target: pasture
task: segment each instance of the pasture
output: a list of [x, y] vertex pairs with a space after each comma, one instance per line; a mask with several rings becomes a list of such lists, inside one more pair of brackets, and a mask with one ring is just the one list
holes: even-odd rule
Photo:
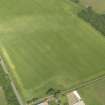
[[104, 80], [98, 81], [94, 83], [94, 84], [87, 87], [83, 88], [79, 90], [80, 92], [80, 93], [84, 99], [84, 100], [86, 104], [87, 105], [104, 105], [105, 103], [105, 78]]
[[99, 13], [105, 13], [105, 0], [80, 0], [80, 4], [81, 4], [86, 7], [88, 6], [92, 6], [95, 11]]
[[16, 1], [12, 0], [7, 1], [1, 0], [0, 3], [1, 7], [0, 10], [1, 14], [0, 19], [1, 24], [0, 25], [0, 43], [1, 51], [7, 64], [8, 64], [11, 70], [10, 71], [12, 75], [15, 79], [18, 87], [21, 93], [25, 100], [28, 100], [34, 97], [42, 97], [47, 95], [46, 92], [49, 88], [51, 88], [63, 90], [68, 89], [72, 86], [80, 83], [86, 80], [88, 80], [96, 76], [105, 72], [105, 39], [94, 29], [87, 23], [85, 23], [82, 19], [78, 18], [77, 14], [80, 9], [81, 8], [71, 2], [64, 0], [25, 0], [20, 0]]

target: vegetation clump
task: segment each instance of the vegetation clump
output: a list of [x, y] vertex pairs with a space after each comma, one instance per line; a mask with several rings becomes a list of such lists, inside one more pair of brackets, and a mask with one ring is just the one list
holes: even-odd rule
[[19, 104], [15, 95], [13, 91], [10, 83], [10, 79], [9, 79], [8, 75], [7, 75], [4, 73], [2, 68], [0, 64], [0, 84], [3, 88], [5, 93], [6, 99], [8, 103], [8, 105], [19, 105]]
[[79, 0], [70, 0], [76, 3], [79, 3]]
[[82, 10], [78, 15], [80, 17], [92, 25], [95, 29], [99, 31], [105, 36], [105, 14], [99, 14], [95, 12], [92, 8], [93, 7], [89, 7], [87, 8]]

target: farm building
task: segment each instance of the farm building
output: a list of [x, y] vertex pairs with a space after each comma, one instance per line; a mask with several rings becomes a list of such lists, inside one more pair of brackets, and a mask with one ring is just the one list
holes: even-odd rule
[[84, 101], [82, 99], [77, 91], [73, 91], [73, 92], [67, 94], [67, 98], [68, 98], [69, 105], [85, 105]]
[[48, 101], [44, 101], [43, 103], [37, 104], [40, 105], [48, 105]]

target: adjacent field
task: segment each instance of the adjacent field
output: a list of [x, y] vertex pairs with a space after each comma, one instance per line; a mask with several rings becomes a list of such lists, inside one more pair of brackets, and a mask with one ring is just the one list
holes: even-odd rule
[[7, 105], [7, 104], [4, 93], [2, 88], [0, 86], [0, 105]]
[[80, 3], [83, 5], [88, 6], [92, 6], [95, 11], [99, 13], [105, 13], [105, 0], [80, 0]]
[[88, 87], [83, 88], [79, 90], [81, 94], [84, 99], [84, 101], [85, 101], [87, 105], [104, 105], [105, 103], [105, 78], [104, 80], [98, 81], [92, 85]]
[[105, 41], [101, 35], [88, 24], [83, 21], [76, 16], [76, 13], [80, 10], [77, 6], [70, 2], [63, 0], [20, 0], [16, 1], [12, 0], [6, 1], [1, 0], [0, 3], [1, 7], [0, 10], [1, 14], [0, 23], [1, 21], [0, 28], [0, 36], [1, 50], [3, 54], [6, 61], [11, 68], [11, 72], [15, 78], [18, 83], [19, 87], [21, 88], [21, 92], [25, 99], [31, 99], [32, 97], [36, 97], [45, 96], [48, 89], [51, 88], [61, 89], [62, 90], [70, 88], [72, 85], [80, 83], [85, 80], [93, 78], [93, 77], [103, 73], [105, 70]]

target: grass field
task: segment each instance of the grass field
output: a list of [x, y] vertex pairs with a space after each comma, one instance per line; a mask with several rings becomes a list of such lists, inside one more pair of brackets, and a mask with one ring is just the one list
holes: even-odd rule
[[0, 40], [1, 50], [3, 54], [6, 61], [11, 68], [11, 72], [16, 79], [18, 83], [19, 87], [21, 87], [21, 92], [23, 96], [26, 100], [33, 98], [31, 97], [36, 97], [45, 96], [48, 89], [51, 88], [61, 89], [62, 90], [70, 88], [72, 85], [80, 83], [85, 80], [90, 79], [99, 74], [105, 73], [105, 40], [100, 34], [100, 33], [93, 29], [90, 25], [86, 23], [82, 20], [78, 18], [76, 13], [81, 9], [74, 4], [65, 0], [26, 0], [20, 0], [16, 1], [12, 0], [7, 1], [1, 0], [0, 3], [1, 8], [0, 9], [1, 14], [0, 17]]
[[105, 13], [105, 0], [80, 0], [80, 3], [83, 5], [88, 6], [92, 6], [95, 11], [99, 13]]
[[95, 82], [93, 85], [91, 85], [88, 87], [83, 88], [79, 90], [81, 95], [82, 95], [83, 98], [84, 96], [84, 100], [86, 103], [86, 105], [104, 105], [105, 103], [105, 79], [103, 80]]
[[2, 88], [0, 86], [0, 105], [7, 105], [7, 104], [4, 93]]

